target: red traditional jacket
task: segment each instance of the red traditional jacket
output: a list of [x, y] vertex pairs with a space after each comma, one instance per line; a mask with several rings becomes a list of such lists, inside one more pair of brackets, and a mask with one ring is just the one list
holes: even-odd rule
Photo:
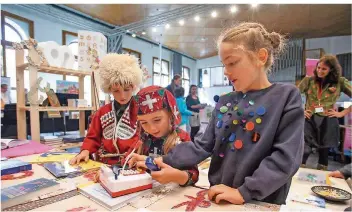
[[[137, 122], [136, 105], [132, 100], [127, 108], [126, 108], [118, 122], [116, 120], [116, 111], [114, 107], [114, 102], [103, 106], [94, 114], [85, 139], [84, 140], [82, 145], [81, 150], [88, 150], [90, 154], [97, 153], [97, 159], [102, 162], [109, 164], [114, 164], [121, 162], [120, 157], [104, 158], [100, 157], [103, 152], [103, 154], [116, 153], [124, 154], [127, 156], [135, 147], [137, 150], [140, 144], [139, 139], [139, 134], [137, 130]], [[117, 149], [114, 144], [115, 140]]]
[[[156, 138], [150, 135], [143, 133], [141, 135], [141, 139], [143, 142], [143, 147], [142, 151], [143, 155], [152, 156], [157, 156], [164, 155], [163, 149], [164, 143], [166, 138]], [[190, 137], [188, 133], [179, 128], [176, 128], [176, 131], [180, 139], [179, 142], [192, 142]], [[199, 172], [197, 166], [193, 168], [186, 171], [193, 173], [192, 174], [192, 180], [195, 184], [198, 180], [199, 176]]]

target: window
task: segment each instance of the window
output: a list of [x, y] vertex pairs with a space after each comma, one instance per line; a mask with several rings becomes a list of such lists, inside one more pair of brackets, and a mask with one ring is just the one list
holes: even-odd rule
[[202, 69], [202, 84], [204, 88], [210, 87], [221, 86], [225, 86], [229, 85], [229, 81], [228, 79], [224, 74], [224, 68], [223, 66], [220, 66], [216, 67], [206, 68]]
[[[10, 84], [9, 95], [12, 103], [17, 103], [16, 90], [16, 55], [15, 50], [12, 46], [13, 42], [20, 42], [23, 40], [28, 40], [30, 37], [34, 39], [34, 23], [30, 20], [17, 15], [6, 12], [1, 10], [1, 56], [2, 62], [1, 71], [1, 75], [5, 76], [10, 78]], [[25, 80], [25, 85], [25, 89], [29, 90], [29, 83], [26, 79], [28, 79], [30, 74], [26, 70], [24, 74]], [[28, 55], [28, 51], [26, 49], [24, 52], [24, 62], [27, 62], [26, 57]]]
[[75, 59], [74, 68], [72, 69], [78, 70], [78, 33], [71, 32], [63, 30], [62, 33], [62, 45], [66, 45], [70, 48], [72, 52], [75, 57]]
[[124, 48], [122, 49], [122, 53], [129, 54], [134, 56], [139, 59], [139, 63], [141, 64], [142, 63], [141, 58], [141, 53], [133, 50], [132, 49]]
[[160, 65], [160, 61], [158, 58], [154, 57], [153, 58], [153, 85], [158, 85], [164, 87], [165, 87], [170, 83], [170, 79], [169, 62], [165, 60], [163, 60], [161, 62], [161, 68]]
[[184, 66], [182, 68], [182, 86], [185, 90], [185, 96], [187, 96], [189, 91], [190, 83], [190, 69], [188, 67]]

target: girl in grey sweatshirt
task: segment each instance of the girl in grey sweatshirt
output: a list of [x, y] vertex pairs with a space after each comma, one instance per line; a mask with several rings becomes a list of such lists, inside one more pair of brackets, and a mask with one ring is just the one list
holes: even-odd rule
[[225, 67], [225, 74], [233, 84], [236, 91], [221, 97], [214, 110], [208, 126], [203, 135], [196, 138], [194, 142], [187, 142], [178, 145], [162, 158], [163, 162], [176, 168], [183, 169], [194, 166], [211, 155], [212, 158], [208, 176], [211, 186], [208, 193], [210, 199], [215, 198], [216, 203], [223, 200], [236, 204], [242, 204], [250, 200], [257, 200], [277, 204], [284, 204], [290, 187], [291, 179], [298, 169], [302, 159], [303, 151], [304, 113], [300, 93], [294, 85], [277, 83], [272, 84], [268, 81], [267, 72], [272, 65], [274, 57], [279, 54], [283, 46], [283, 38], [279, 33], [269, 32], [259, 23], [242, 23], [225, 31], [219, 38], [218, 45], [220, 58]]

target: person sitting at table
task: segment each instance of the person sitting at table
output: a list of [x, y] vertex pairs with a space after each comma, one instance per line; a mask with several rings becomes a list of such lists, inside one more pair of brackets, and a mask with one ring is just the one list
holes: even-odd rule
[[[180, 128], [179, 124], [181, 121], [181, 115], [178, 110], [176, 104], [176, 100], [172, 94], [167, 89], [157, 86], [149, 86], [139, 91], [137, 95], [133, 98], [138, 106], [138, 124], [142, 127], [141, 134], [141, 139], [143, 143], [138, 150], [137, 154], [133, 154], [128, 163], [130, 168], [134, 166], [146, 168], [145, 163], [147, 156], [158, 157], [166, 154], [182, 142], [191, 142], [189, 134]], [[183, 186], [194, 185], [198, 180], [199, 172], [196, 165], [190, 166], [183, 170], [176, 169], [163, 163], [161, 171], [152, 171], [151, 175], [153, 179], [163, 184], [171, 182], [175, 182]]]
[[328, 175], [331, 177], [346, 179], [350, 178], [352, 174], [352, 163], [346, 165], [345, 166], [338, 170], [332, 172]]
[[107, 54], [100, 62], [98, 71], [102, 90], [106, 93], [111, 93], [114, 98], [113, 102], [103, 106], [94, 114], [85, 139], [81, 148], [81, 152], [70, 161], [71, 165], [79, 163], [81, 161], [88, 161], [90, 154], [97, 153], [97, 160], [109, 164], [123, 163], [121, 156], [129, 154], [134, 149], [138, 148], [141, 143], [139, 140], [139, 132], [137, 129], [137, 122], [136, 105], [131, 100], [134, 91], [139, 88], [142, 82], [142, 72], [137, 58], [131, 55], [125, 54]]
[[332, 55], [324, 55], [317, 64], [313, 77], [308, 76], [304, 78], [300, 84], [298, 85], [300, 92], [306, 95], [305, 115], [304, 134], [304, 139], [305, 143], [304, 150], [304, 154], [302, 162], [304, 168], [313, 147], [318, 149], [319, 157], [317, 169], [322, 170], [327, 170], [329, 149], [338, 146], [339, 138], [339, 125], [338, 118], [340, 118], [351, 112], [351, 107], [348, 108], [340, 112], [335, 111], [334, 105], [340, 96], [342, 92], [351, 97], [352, 95], [351, 85], [347, 79], [341, 76], [341, 67], [336, 57]]

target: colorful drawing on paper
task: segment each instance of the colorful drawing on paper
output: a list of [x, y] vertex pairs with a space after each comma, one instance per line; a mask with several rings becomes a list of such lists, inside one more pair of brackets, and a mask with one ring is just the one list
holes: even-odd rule
[[75, 94], [79, 94], [79, 84], [78, 82], [74, 82], [63, 80], [56, 80], [56, 86], [57, 92], [55, 93], [60, 93]]
[[88, 172], [84, 173], [83, 177], [87, 179], [89, 180], [87, 181], [95, 181], [95, 179], [99, 170], [92, 170], [90, 171], [86, 171]]
[[197, 207], [206, 208], [210, 207], [211, 206], [211, 202], [205, 199], [205, 195], [207, 194], [208, 190], [204, 190], [197, 192], [197, 197], [193, 197], [188, 195], [183, 195], [186, 197], [190, 199], [190, 201], [181, 202], [181, 203], [176, 205], [171, 208], [172, 209], [178, 208], [183, 206], [187, 206], [185, 211], [194, 211]]

